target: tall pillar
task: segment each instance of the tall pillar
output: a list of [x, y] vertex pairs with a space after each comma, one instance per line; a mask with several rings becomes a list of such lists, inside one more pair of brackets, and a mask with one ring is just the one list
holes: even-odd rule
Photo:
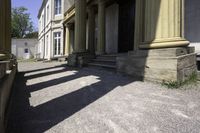
[[189, 45], [189, 42], [183, 37], [183, 33], [184, 17], [183, 19], [184, 14], [183, 10], [184, 6], [183, 2], [185, 1], [183, 0], [144, 0], [144, 3], [143, 3], [145, 11], [144, 12], [144, 18], [143, 23], [144, 21], [143, 30], [143, 35], [144, 33], [143, 39], [139, 46], [139, 48], [165, 48], [174, 47], [185, 46]]
[[95, 14], [94, 7], [92, 6], [88, 8], [88, 22], [89, 24], [88, 29], [89, 27], [88, 32], [88, 45], [89, 51], [91, 54], [95, 54], [95, 45], [94, 47], [95, 41]]
[[74, 47], [75, 51], [73, 52], [78, 53], [85, 52], [86, 50], [86, 0], [75, 0], [75, 45]]
[[6, 36], [5, 39], [6, 37], [5, 50], [7, 54], [11, 54], [11, 1], [10, 0], [6, 0], [6, 23], [5, 23], [7, 28], [6, 29], [5, 33], [6, 31]]
[[67, 55], [67, 57], [70, 53], [70, 37], [69, 28], [66, 24], [65, 31], [65, 55]]
[[135, 77], [139, 77], [141, 81], [142, 80], [154, 81], [159, 82], [169, 83], [173, 81], [181, 82], [186, 80], [196, 73], [196, 55], [194, 52], [194, 48], [188, 47], [189, 43], [184, 37], [183, 32], [184, 34], [184, 0], [136, 0], [136, 11], [135, 42], [139, 49], [139, 50], [131, 52], [126, 56], [117, 58], [117, 67], [118, 71], [127, 73]]
[[5, 15], [6, 17], [5, 10], [6, 6], [4, 5], [6, 5], [6, 1], [4, 0], [0, 0], [0, 30], [1, 28], [0, 37], [0, 53], [4, 53], [5, 51], [5, 42], [6, 44], [5, 39], [5, 30], [6, 32], [5, 27], [6, 29], [5, 22], [6, 24], [5, 19]]
[[[6, 59], [8, 58], [6, 57], [10, 57], [11, 49], [11, 1], [9, 0], [0, 0], [0, 30], [1, 28], [0, 37], [0, 58], [1, 60]], [[7, 54], [8, 56], [5, 55]]]
[[98, 0], [98, 37], [97, 50], [97, 54], [104, 54], [105, 52], [105, 0]]

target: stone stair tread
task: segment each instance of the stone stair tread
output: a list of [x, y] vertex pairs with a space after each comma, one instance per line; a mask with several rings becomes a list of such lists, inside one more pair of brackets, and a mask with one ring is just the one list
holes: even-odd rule
[[103, 55], [99, 55], [96, 57], [116, 57], [118, 55], [114, 54], [107, 54]]
[[105, 62], [116, 62], [116, 60], [112, 59], [114, 60], [108, 59], [100, 59], [96, 58], [98, 59], [92, 59], [92, 61], [96, 61]]
[[111, 68], [115, 69], [117, 67], [114, 65], [103, 64], [97, 63], [95, 63], [91, 62], [93, 63], [88, 63], [88, 65], [96, 66], [103, 67]]

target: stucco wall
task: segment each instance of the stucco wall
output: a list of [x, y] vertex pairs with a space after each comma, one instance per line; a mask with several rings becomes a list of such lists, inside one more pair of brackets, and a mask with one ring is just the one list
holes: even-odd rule
[[74, 0], [64, 0], [64, 12], [65, 12], [74, 4]]
[[117, 53], [118, 51], [118, 22], [119, 12], [119, 8], [118, 4], [114, 4], [112, 5], [107, 8], [106, 9], [106, 53], [110, 54], [111, 53]]
[[189, 45], [194, 46], [195, 46], [196, 52], [198, 52], [200, 55], [200, 0], [185, 0], [185, 38], [189, 40], [192, 43]]
[[28, 49], [29, 55], [29, 57], [35, 57], [36, 52], [37, 54], [36, 47], [38, 43], [38, 40], [36, 39], [12, 39], [12, 54], [16, 55], [18, 59], [19, 58], [23, 58], [25, 59], [27, 54], [24, 53], [24, 50], [27, 49]]

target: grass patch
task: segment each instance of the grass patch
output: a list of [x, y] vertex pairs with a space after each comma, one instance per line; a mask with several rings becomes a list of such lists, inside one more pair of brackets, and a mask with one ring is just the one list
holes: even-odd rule
[[163, 81], [162, 85], [165, 86], [170, 89], [177, 89], [184, 86], [189, 85], [197, 85], [198, 80], [197, 73], [192, 73], [194, 74], [190, 75], [188, 79], [184, 81]]

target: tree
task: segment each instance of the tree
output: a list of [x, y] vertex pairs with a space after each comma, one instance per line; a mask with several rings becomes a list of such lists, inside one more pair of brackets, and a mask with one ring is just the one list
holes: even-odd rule
[[38, 32], [36, 31], [37, 32], [32, 32], [25, 35], [25, 38], [38, 38]]
[[28, 34], [32, 32], [33, 32], [33, 22], [31, 20], [29, 12], [28, 14], [27, 11], [28, 9], [24, 7], [15, 7], [17, 8], [12, 8], [12, 21], [11, 23], [12, 27], [11, 31], [12, 29], [12, 37], [15, 38], [23, 38]]

